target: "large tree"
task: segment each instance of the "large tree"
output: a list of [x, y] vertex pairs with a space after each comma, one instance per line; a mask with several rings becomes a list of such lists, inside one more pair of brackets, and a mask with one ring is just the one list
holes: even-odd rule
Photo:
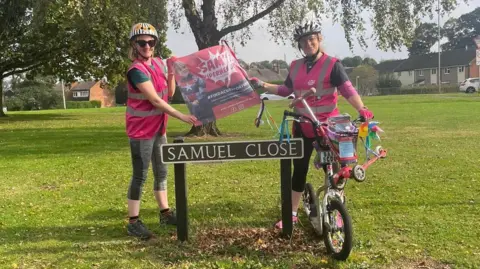
[[442, 50], [448, 50], [470, 48], [476, 48], [476, 44], [473, 40], [475, 37], [480, 36], [480, 7], [469, 13], [464, 14], [458, 18], [452, 18], [447, 21], [444, 26], [443, 29], [444, 36], [448, 38], [448, 42], [442, 45]]
[[[372, 24], [377, 46], [382, 49], [398, 50], [405, 44], [410, 42], [419, 19], [427, 15], [433, 16], [433, 12], [436, 8], [437, 0], [410, 1], [380, 0], [373, 1], [335, 0], [308, 0], [238, 0], [224, 1], [208, 0], [199, 1], [191, 0], [171, 0], [169, 12], [175, 29], [179, 29], [183, 18], [185, 17], [193, 33], [198, 49], [202, 49], [219, 44], [220, 39], [227, 37], [237, 41], [243, 46], [251, 37], [251, 29], [254, 23], [261, 19], [268, 21], [266, 29], [272, 36], [275, 42], [284, 44], [292, 42], [292, 36], [293, 27], [311, 15], [321, 23], [323, 19], [330, 17], [334, 23], [339, 23], [343, 26], [346, 39], [352, 49], [354, 42], [366, 48], [365, 31], [365, 22], [363, 18], [363, 11], [370, 11]], [[212, 123], [198, 128], [192, 128], [191, 133], [200, 135], [206, 133], [214, 135], [219, 134], [216, 124]], [[442, 0], [443, 11], [451, 11], [457, 5], [457, 0]]]
[[356, 87], [359, 94], [364, 95], [373, 94], [376, 89], [376, 85], [378, 80], [378, 75], [375, 69], [370, 65], [361, 65], [354, 68], [349, 76], [353, 80], [355, 81]]
[[[168, 56], [169, 52], [163, 45], [165, 38], [165, 25], [167, 21], [166, 6], [166, 0], [153, 1], [145, 0], [112, 0], [108, 1], [88, 0], [6, 0], [0, 2], [0, 72], [0, 81], [9, 76], [29, 71], [35, 74], [40, 73], [47, 75], [53, 75], [68, 82], [73, 81], [78, 78], [89, 80], [106, 78], [109, 84], [113, 85], [122, 80], [129, 63], [127, 56], [128, 40], [128, 34], [134, 22], [143, 21], [150, 21], [158, 26], [161, 36], [161, 41], [157, 52]], [[0, 108], [2, 102], [0, 97]]]
[[421, 55], [430, 53], [431, 48], [438, 40], [438, 25], [434, 23], [422, 23], [415, 29], [414, 34], [414, 40], [408, 48], [409, 54], [410, 56], [415, 55]]

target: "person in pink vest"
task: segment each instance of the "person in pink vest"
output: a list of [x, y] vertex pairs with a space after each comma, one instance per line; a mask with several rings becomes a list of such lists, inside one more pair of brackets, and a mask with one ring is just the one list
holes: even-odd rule
[[[337, 106], [338, 98], [338, 92], [358, 111], [359, 115], [367, 119], [373, 118], [373, 114], [364, 105], [361, 98], [350, 81], [343, 66], [339, 60], [326, 54], [321, 47], [322, 38], [320, 27], [314, 23], [309, 22], [305, 24], [297, 26], [294, 32], [294, 38], [305, 57], [291, 62], [289, 69], [289, 73], [283, 85], [277, 85], [266, 83], [254, 77], [250, 78], [251, 84], [256, 88], [261, 88], [271, 93], [286, 97], [293, 92], [298, 98], [312, 87], [316, 88], [316, 95], [305, 98], [307, 102], [319, 121], [325, 121], [328, 117], [340, 114]], [[305, 187], [306, 177], [308, 172], [310, 159], [313, 149], [314, 134], [311, 124], [294, 122], [292, 133], [294, 137], [301, 137], [304, 141], [304, 159], [294, 159], [294, 169], [292, 179], [292, 217], [293, 223], [297, 223], [297, 212], [300, 200]], [[295, 112], [309, 116], [302, 103], [298, 102], [294, 108]], [[282, 222], [280, 221], [274, 225], [278, 228], [282, 229]]]
[[176, 218], [175, 211], [169, 208], [167, 193], [167, 166], [161, 162], [161, 145], [167, 143], [166, 134], [168, 115], [176, 118], [190, 125], [194, 124], [197, 119], [193, 116], [184, 114], [171, 107], [168, 103], [169, 96], [173, 96], [175, 86], [174, 82], [173, 71], [165, 66], [161, 59], [154, 56], [154, 48], [158, 41], [158, 34], [155, 28], [147, 23], [138, 23], [133, 26], [130, 33], [130, 43], [129, 58], [133, 61], [127, 72], [128, 90], [128, 95], [126, 113], [126, 131], [130, 142], [132, 165], [133, 171], [127, 196], [129, 221], [127, 228], [128, 234], [142, 239], [149, 239], [153, 235], [145, 226], [139, 218], [140, 204], [142, 189], [147, 177], [150, 161], [152, 165], [154, 177], [153, 191], [159, 208], [159, 219], [161, 224], [167, 224], [176, 225]]

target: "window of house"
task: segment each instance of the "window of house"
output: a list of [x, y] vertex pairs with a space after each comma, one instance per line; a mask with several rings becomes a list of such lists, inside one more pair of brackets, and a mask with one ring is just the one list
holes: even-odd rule
[[423, 70], [419, 70], [418, 72], [419, 76], [424, 76]]
[[450, 74], [450, 68], [445, 68], [445, 72], [443, 73], [447, 74]]
[[87, 91], [74, 91], [73, 93], [73, 97], [87, 97], [89, 96], [89, 92]]
[[459, 73], [463, 73], [464, 71], [464, 66], [460, 66], [459, 68], [458, 66], [458, 71]]
[[408, 75], [411, 76], [412, 75], [412, 71], [408, 71]]
[[435, 75], [437, 72], [436, 73], [437, 69], [432, 69], [431, 72], [432, 75]]

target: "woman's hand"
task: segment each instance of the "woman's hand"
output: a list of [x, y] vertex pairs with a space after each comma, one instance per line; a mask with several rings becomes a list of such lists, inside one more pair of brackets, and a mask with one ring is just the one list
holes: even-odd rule
[[374, 118], [374, 116], [373, 114], [370, 110], [369, 111], [367, 107], [363, 107], [363, 108], [359, 110], [359, 115], [365, 119], [365, 120], [369, 120]]
[[255, 77], [253, 77], [249, 79], [249, 81], [254, 88], [257, 89], [263, 88], [265, 84], [266, 83], [262, 81]]
[[184, 122], [190, 124], [194, 125], [193, 124], [197, 121], [197, 118], [196, 117], [192, 115], [187, 115], [183, 114], [179, 116], [179, 119]]

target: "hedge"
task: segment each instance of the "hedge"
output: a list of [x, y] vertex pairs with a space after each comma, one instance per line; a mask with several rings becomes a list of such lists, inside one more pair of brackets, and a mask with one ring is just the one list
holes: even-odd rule
[[429, 94], [450, 93], [454, 93], [459, 92], [459, 87], [456, 85], [442, 85], [441, 90], [441, 92], [439, 92], [438, 85], [430, 85], [426, 86], [411, 87], [393, 88], [377, 88], [379, 95], [398, 95], [421, 94]]
[[91, 100], [93, 101], [67, 101], [66, 104], [67, 109], [88, 108], [100, 108], [101, 106], [101, 101], [95, 100]]

